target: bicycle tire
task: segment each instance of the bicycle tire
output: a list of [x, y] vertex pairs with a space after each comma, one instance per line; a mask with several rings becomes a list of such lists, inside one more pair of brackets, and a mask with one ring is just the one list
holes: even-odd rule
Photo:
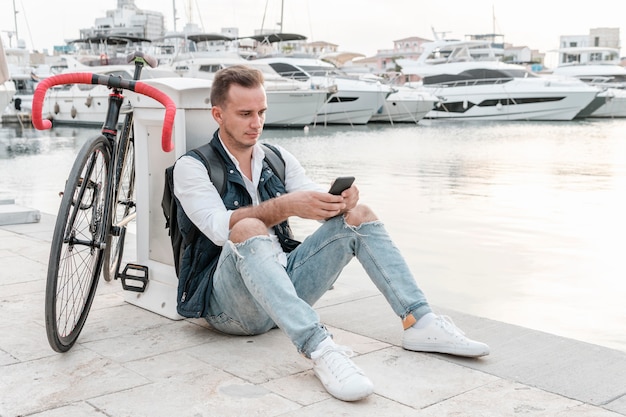
[[66, 352], [74, 345], [85, 323], [95, 295], [102, 266], [104, 244], [108, 231], [110, 219], [108, 204], [110, 203], [109, 188], [111, 156], [111, 143], [103, 136], [97, 136], [84, 144], [78, 154], [69, 175], [59, 209], [51, 245], [45, 296], [45, 320], [47, 337], [51, 347], [58, 352]]
[[[112, 224], [111, 231], [108, 235], [104, 255], [103, 276], [106, 282], [116, 279], [121, 268], [126, 230], [126, 226], [115, 227], [114, 226], [133, 213], [136, 209], [134, 197], [135, 171], [133, 128], [123, 130], [128, 134], [123, 134], [118, 143], [120, 149], [116, 154], [117, 160], [115, 166], [116, 171], [117, 185], [115, 193], [114, 206], [112, 209]], [[127, 121], [128, 126], [132, 126], [132, 114]]]

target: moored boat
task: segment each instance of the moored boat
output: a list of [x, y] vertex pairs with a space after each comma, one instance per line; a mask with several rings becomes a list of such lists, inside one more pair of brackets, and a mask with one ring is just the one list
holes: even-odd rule
[[529, 71], [524, 66], [504, 63], [489, 55], [490, 43], [482, 41], [457, 41], [442, 40], [424, 44], [425, 50], [418, 60], [397, 59], [405, 75], [421, 77], [421, 81], [414, 83], [426, 91], [438, 96], [441, 100], [424, 118], [432, 119], [520, 120], [572, 120], [595, 99], [600, 90], [575, 79], [553, 76], [541, 77]]
[[588, 116], [591, 117], [609, 118], [616, 117], [626, 117], [626, 68], [619, 64], [619, 49], [604, 47], [569, 47], [557, 50], [560, 56], [559, 64], [552, 72], [553, 74], [577, 78], [602, 90], [598, 96], [602, 101], [601, 105]]
[[369, 122], [390, 123], [417, 123], [422, 119], [433, 109], [439, 98], [430, 93], [403, 84], [403, 78], [397, 74], [393, 75], [386, 73], [385, 78], [370, 74], [360, 76], [363, 78], [373, 78], [382, 81], [387, 79], [386, 83], [392, 88], [393, 92], [388, 95], [382, 107], [370, 118]]

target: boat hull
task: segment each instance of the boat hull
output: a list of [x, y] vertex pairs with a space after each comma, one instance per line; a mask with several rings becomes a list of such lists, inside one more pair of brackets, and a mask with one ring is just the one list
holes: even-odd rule
[[325, 103], [327, 98], [327, 92], [320, 90], [286, 90], [284, 91], [267, 91], [267, 96], [268, 108], [266, 115], [265, 126], [272, 127], [295, 127], [309, 125], [315, 122], [317, 113]]
[[540, 78], [515, 80], [502, 84], [461, 86], [455, 87], [425, 87], [426, 90], [441, 98], [441, 102], [424, 117], [428, 119], [467, 119], [490, 120], [510, 120], [565, 121], [574, 119], [598, 94], [599, 90], [582, 83], [564, 84]]
[[89, 126], [102, 126], [104, 122], [106, 115], [110, 90], [105, 86], [98, 85], [92, 86], [76, 85], [72, 85], [67, 88], [53, 88], [49, 90], [44, 101], [43, 110], [43, 115], [57, 124], [86, 125]]
[[375, 91], [342, 90], [331, 95], [328, 101], [321, 108], [318, 112], [315, 119], [316, 124], [339, 124], [362, 125], [367, 124], [370, 119], [375, 112], [384, 105], [385, 95], [381, 92]]
[[389, 123], [416, 123], [423, 118], [433, 109], [436, 102], [438, 102], [438, 98], [430, 94], [408, 91], [401, 91], [390, 94], [387, 98], [383, 106], [370, 118], [370, 122]]
[[593, 118], [622, 118], [626, 117], [626, 90], [610, 88], [598, 96], [604, 99], [604, 103], [589, 116]]

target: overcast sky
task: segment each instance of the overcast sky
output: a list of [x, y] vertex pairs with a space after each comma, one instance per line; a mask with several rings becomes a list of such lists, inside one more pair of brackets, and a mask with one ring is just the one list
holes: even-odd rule
[[[493, 31], [505, 35], [504, 41], [519, 46], [524, 45], [543, 52], [558, 48], [559, 35], [586, 35], [592, 27], [619, 27], [623, 44], [626, 37], [626, 0], [596, 0], [592, 2], [578, 2], [562, 0], [472, 0], [423, 1], [415, 0], [284, 0], [283, 32], [304, 34], [311, 41], [325, 41], [338, 44], [342, 51], [359, 52], [369, 56], [381, 49], [392, 49], [394, 40], [415, 36], [433, 39], [432, 27], [439, 32], [447, 32], [447, 38], [463, 38], [466, 34], [489, 33]], [[18, 33], [29, 49], [52, 51], [52, 45], [64, 44], [64, 40], [79, 38], [79, 29], [92, 27], [97, 17], [103, 17], [106, 11], [116, 8], [117, 0], [0, 0], [2, 9], [0, 16], [0, 28], [3, 32], [14, 31], [13, 2], [17, 10]], [[206, 32], [219, 32], [222, 27], [238, 27], [241, 35], [249, 35], [262, 26], [265, 17], [265, 29], [277, 29], [281, 14], [281, 0], [176, 0], [178, 15], [177, 30], [190, 20], [202, 26]], [[135, 0], [136, 5], [142, 9], [158, 11], [164, 14], [168, 31], [173, 29], [173, 0]], [[6, 43], [6, 33], [1, 34]]]

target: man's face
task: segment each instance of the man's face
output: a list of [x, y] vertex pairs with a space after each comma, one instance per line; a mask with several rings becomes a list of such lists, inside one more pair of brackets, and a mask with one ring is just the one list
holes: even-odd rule
[[263, 86], [252, 88], [247, 88], [237, 85], [231, 85], [228, 92], [228, 98], [224, 106], [214, 106], [212, 110], [213, 116], [220, 126], [220, 135], [222, 140], [232, 153], [252, 147], [255, 145], [262, 132], [267, 108], [267, 103], [265, 91]]

